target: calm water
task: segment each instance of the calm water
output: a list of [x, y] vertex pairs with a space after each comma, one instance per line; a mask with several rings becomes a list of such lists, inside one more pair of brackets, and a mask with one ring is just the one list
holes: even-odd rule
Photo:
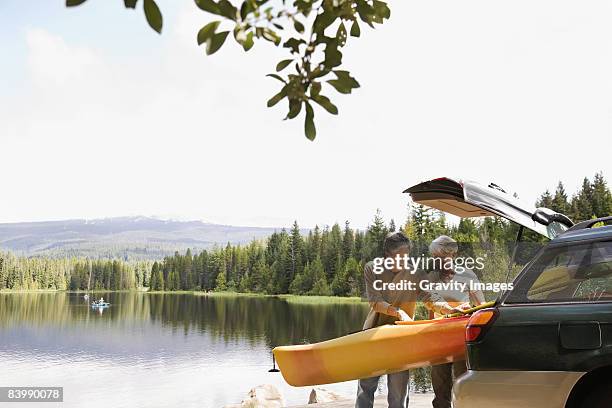
[[[131, 293], [101, 293], [113, 305], [101, 313], [91, 309], [81, 295], [60, 293], [39, 293], [35, 294], [0, 294], [0, 386], [64, 386], [64, 404], [44, 404], [45, 407], [185, 407], [214, 408], [241, 401], [249, 389], [259, 384], [272, 383], [281, 390], [288, 404], [302, 404], [307, 402], [310, 387], [297, 388], [286, 385], [280, 373], [267, 373], [272, 364], [271, 349], [277, 345], [315, 342], [339, 336], [360, 329], [368, 309], [361, 304], [298, 305], [274, 298], [236, 297], [217, 297]], [[324, 387], [349, 396], [355, 393], [356, 383], [348, 382]]]

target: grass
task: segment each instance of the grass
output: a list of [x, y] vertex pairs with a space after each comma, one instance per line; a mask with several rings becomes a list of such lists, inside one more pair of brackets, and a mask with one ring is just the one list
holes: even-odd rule
[[278, 295], [277, 297], [286, 301], [289, 303], [298, 304], [332, 304], [361, 303], [366, 303], [359, 297], [351, 297], [329, 296], [317, 296], [295, 295]]
[[265, 297], [269, 295], [259, 293], [237, 292], [228, 291], [212, 292], [204, 292], [196, 291], [193, 295], [200, 296], [223, 297]]
[[155, 291], [151, 290], [153, 291], [143, 291], [144, 293], [151, 294], [197, 294], [197, 292], [196, 291], [188, 290], [167, 291]]
[[140, 289], [126, 290], [128, 289], [122, 290], [117, 290], [97, 289], [92, 289], [88, 291], [86, 290], [57, 290], [58, 292], [71, 293], [84, 293], [82, 294], [89, 293], [106, 293], [110, 292], [115, 293], [125, 293], [136, 292], [140, 292], [144, 291]]
[[55, 289], [2, 289], [1, 288], [0, 293], [51, 293], [60, 292], [59, 290]]
[[[366, 303], [359, 297], [320, 296], [298, 295], [292, 295], [288, 294], [278, 295], [272, 295], [257, 293], [247, 293], [227, 291], [215, 292], [195, 291], [191, 290], [169, 291], [148, 291], [144, 288], [130, 290], [90, 290], [89, 293], [127, 293], [131, 292], [153, 294], [186, 295], [200, 296], [221, 297], [271, 297], [280, 299], [293, 304], [304, 304], [308, 305], [325, 304], [351, 304]], [[2, 289], [0, 293], [53, 293], [58, 292], [83, 294], [89, 292], [84, 290], [68, 290], [42, 289], [22, 290]]]

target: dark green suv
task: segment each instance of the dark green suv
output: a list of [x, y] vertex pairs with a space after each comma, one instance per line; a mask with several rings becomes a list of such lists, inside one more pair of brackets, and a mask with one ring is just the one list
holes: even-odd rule
[[515, 198], [495, 183], [483, 184], [472, 181], [443, 177], [422, 182], [405, 190], [414, 202], [460, 217], [500, 216], [519, 225], [517, 243], [524, 229], [551, 239], [525, 267], [514, 281], [514, 289], [501, 296], [494, 307], [474, 313], [465, 333], [469, 371], [456, 381], [453, 388], [454, 408], [539, 408], [612, 407], [612, 226], [592, 227], [612, 222], [612, 217], [575, 224], [565, 216], [544, 208], [536, 208]]
[[468, 372], [456, 381], [453, 390], [454, 407], [458, 408], [553, 407], [612, 407], [612, 226], [593, 227], [612, 222], [612, 217], [577, 224], [548, 243], [521, 272], [514, 281], [514, 289], [500, 298], [495, 307], [478, 312], [472, 316], [466, 332]]

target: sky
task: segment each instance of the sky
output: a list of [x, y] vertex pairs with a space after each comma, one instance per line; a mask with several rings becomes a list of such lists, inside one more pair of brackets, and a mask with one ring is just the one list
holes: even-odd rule
[[358, 228], [368, 225], [378, 207], [385, 218], [403, 222], [407, 215], [406, 187], [441, 175], [495, 183], [531, 202], [562, 180], [569, 192], [575, 191], [584, 179], [602, 170], [609, 180], [612, 175], [611, 145], [612, 75], [612, 3], [605, 1], [391, 1], [391, 19], [375, 30], [363, 29], [361, 39], [349, 39], [343, 62], [363, 86], [347, 96], [323, 89], [340, 108], [338, 117], [316, 110], [318, 138], [312, 143], [303, 136], [303, 120], [283, 121], [287, 109], [284, 102], [269, 110], [265, 101], [279, 90], [277, 81], [265, 77], [287, 53], [263, 41], [246, 54], [231, 38], [217, 54], [208, 57], [195, 41], [197, 30], [211, 19], [190, 1], [157, 0], [165, 19], [161, 37], [147, 26], [142, 10], [125, 10], [121, 1], [90, 0], [79, 8], [65, 9], [63, 0], [1, 0], [0, 5], [0, 143], [0, 222], [13, 222], [143, 215], [252, 226], [288, 226], [296, 218], [303, 227], [349, 221]]

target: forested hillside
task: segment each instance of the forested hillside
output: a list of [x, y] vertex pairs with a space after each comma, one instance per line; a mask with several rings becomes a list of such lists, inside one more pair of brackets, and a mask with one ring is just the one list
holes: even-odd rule
[[118, 217], [105, 219], [10, 223], [0, 224], [0, 249], [8, 250], [25, 256], [40, 256], [62, 258], [80, 257], [137, 260], [160, 259], [177, 251], [210, 249], [218, 243], [244, 244], [254, 239], [265, 238], [274, 232], [274, 228], [246, 227], [221, 225], [194, 221], [180, 221], [138, 216], [140, 217]]
[[[398, 228], [393, 220], [386, 222], [378, 212], [366, 230], [354, 230], [347, 221], [343, 226], [317, 227], [304, 234], [296, 222], [291, 229], [272, 233], [268, 239], [254, 240], [247, 244], [230, 244], [196, 252], [190, 249], [155, 261], [141, 261], [97, 260], [78, 258], [49, 259], [17, 257], [9, 253], [0, 253], [0, 289], [133, 289], [147, 286], [152, 290], [200, 290], [235, 291], [274, 294], [294, 293], [299, 294], [352, 296], [362, 294], [362, 269], [364, 263], [381, 254], [385, 234]], [[479, 220], [463, 219], [456, 225], [450, 225], [443, 215], [416, 204], [401, 227], [415, 243], [417, 254], [426, 254], [428, 243], [440, 234], [451, 235], [462, 244], [461, 249], [465, 254], [488, 257], [485, 270], [481, 272], [483, 281], [503, 281], [508, 263], [510, 246], [516, 234], [516, 227], [495, 216]], [[593, 180], [585, 179], [581, 189], [569, 198], [560, 182], [554, 195], [547, 191], [539, 198], [537, 206], [545, 206], [566, 213], [576, 221], [612, 214], [612, 195], [602, 175], [598, 173]]]

